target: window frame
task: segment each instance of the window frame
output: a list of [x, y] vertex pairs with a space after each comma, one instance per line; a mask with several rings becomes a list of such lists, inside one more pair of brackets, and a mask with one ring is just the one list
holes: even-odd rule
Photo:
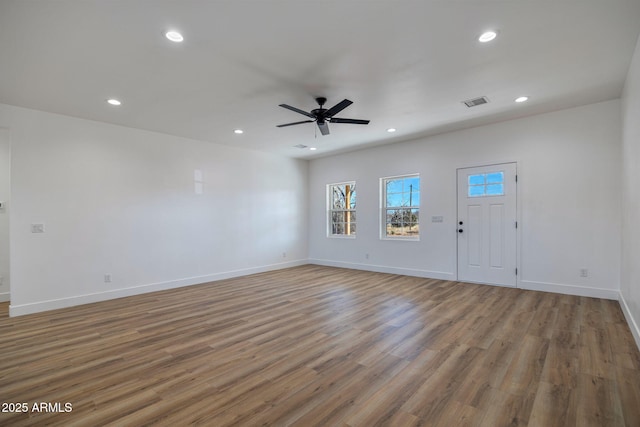
[[[333, 233], [334, 217], [334, 213], [351, 213], [355, 214], [357, 211], [357, 187], [355, 180], [348, 181], [326, 184], [326, 196], [327, 210], [326, 208], [327, 215], [326, 219], [327, 229], [327, 238], [350, 239], [355, 239], [357, 235], [357, 216], [355, 220], [350, 220], [350, 214], [349, 216], [349, 220], [344, 222], [345, 224], [349, 224], [349, 229], [351, 224], [356, 225], [354, 232], [347, 234], [337, 234]], [[353, 190], [351, 191], [355, 193], [356, 201], [353, 209], [333, 209], [333, 191], [334, 187], [350, 185]]]
[[413, 241], [420, 241], [420, 228], [418, 228], [418, 234], [405, 236], [395, 235], [387, 235], [387, 211], [395, 209], [408, 209], [410, 212], [414, 210], [418, 210], [418, 218], [417, 225], [420, 226], [419, 214], [421, 210], [422, 198], [420, 197], [419, 203], [416, 205], [396, 207], [387, 207], [387, 184], [389, 181], [409, 178], [417, 178], [420, 185], [418, 192], [421, 192], [420, 173], [409, 173], [400, 175], [384, 177], [380, 178], [380, 240]]

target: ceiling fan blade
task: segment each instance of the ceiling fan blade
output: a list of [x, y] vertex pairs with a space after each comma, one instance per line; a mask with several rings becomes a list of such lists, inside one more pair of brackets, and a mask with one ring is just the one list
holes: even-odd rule
[[362, 124], [364, 125], [369, 124], [370, 120], [353, 119], [343, 118], [330, 118], [331, 123], [339, 123], [358, 124]]
[[322, 122], [318, 121], [317, 123], [322, 135], [327, 135], [330, 133], [329, 130], [328, 123], [325, 121]]
[[305, 120], [303, 121], [302, 121], [290, 123], [278, 125], [275, 127], [284, 127], [301, 124], [306, 123], [310, 123], [315, 121], [313, 120]]
[[285, 104], [279, 104], [279, 106], [290, 110], [304, 115], [315, 119], [315, 117], [314, 115], [310, 113], [292, 106]]
[[324, 117], [331, 117], [344, 109], [353, 103], [353, 102], [347, 99], [344, 99], [344, 100], [335, 105], [329, 109], [324, 113]]

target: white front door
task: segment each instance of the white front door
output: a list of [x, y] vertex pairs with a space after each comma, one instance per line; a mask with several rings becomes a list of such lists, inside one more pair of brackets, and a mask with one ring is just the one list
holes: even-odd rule
[[517, 247], [517, 223], [516, 209], [517, 192], [516, 163], [506, 163], [480, 167], [458, 169], [458, 220], [457, 225], [458, 247], [458, 280], [516, 287]]

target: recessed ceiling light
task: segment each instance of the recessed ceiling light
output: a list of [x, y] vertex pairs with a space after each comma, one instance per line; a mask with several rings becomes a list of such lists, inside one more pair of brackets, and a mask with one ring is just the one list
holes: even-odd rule
[[107, 102], [108, 103], [111, 105], [115, 106], [119, 106], [121, 105], [121, 101], [111, 98], [113, 99], [108, 99]]
[[318, 149], [315, 147], [310, 147], [309, 150], [314, 151]]
[[169, 31], [165, 33], [165, 37], [169, 40], [173, 42], [182, 42], [184, 39], [182, 35], [179, 32], [175, 31]]
[[521, 96], [515, 99], [516, 104], [517, 103], [519, 103], [526, 102], [529, 98], [527, 96]]
[[239, 129], [235, 129], [234, 132], [236, 134], [242, 134], [244, 133], [243, 130]]
[[497, 32], [495, 31], [487, 31], [485, 32], [479, 36], [478, 41], [484, 43], [489, 42], [493, 40], [497, 37]]
[[391, 133], [396, 132], [396, 129], [394, 128], [389, 128], [388, 127], [387, 132]]

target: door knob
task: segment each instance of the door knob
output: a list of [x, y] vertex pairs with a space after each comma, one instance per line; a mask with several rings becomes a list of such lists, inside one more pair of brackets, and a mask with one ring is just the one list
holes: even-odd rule
[[458, 229], [458, 232], [461, 233], [463, 232], [463, 229]]

